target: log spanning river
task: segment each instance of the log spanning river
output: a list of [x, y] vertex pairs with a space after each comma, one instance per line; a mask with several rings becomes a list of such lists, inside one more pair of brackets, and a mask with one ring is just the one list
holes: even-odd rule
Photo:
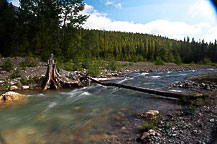
[[[54, 91], [48, 91], [45, 93], [27, 91], [27, 98], [13, 104], [0, 107], [0, 143], [11, 144], [58, 144], [81, 143], [94, 143], [103, 139], [113, 137], [116, 130], [122, 128], [117, 126], [114, 118], [118, 116], [127, 119], [136, 113], [144, 112], [151, 109], [155, 109], [160, 111], [160, 113], [166, 113], [169, 111], [176, 111], [180, 106], [175, 101], [161, 98], [151, 95], [124, 89], [118, 89], [114, 87], [106, 87], [98, 85], [95, 85], [81, 89]], [[161, 72], [128, 74], [127, 78], [113, 82], [129, 85], [162, 90], [179, 92], [181, 90], [173, 89], [167, 89], [171, 84], [183, 80], [187, 77], [212, 72], [217, 72], [217, 69], [206, 69], [204, 70], [197, 70], [181, 72]]]

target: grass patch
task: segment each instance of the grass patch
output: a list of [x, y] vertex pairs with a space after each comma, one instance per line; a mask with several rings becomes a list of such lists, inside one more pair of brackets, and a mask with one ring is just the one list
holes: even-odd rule
[[3, 63], [2, 68], [7, 71], [11, 71], [13, 69], [14, 65], [14, 63], [9, 59], [8, 59]]
[[36, 77], [28, 78], [29, 79], [22, 77], [20, 81], [22, 85], [41, 85], [43, 82], [43, 78], [39, 78], [35, 76]]
[[24, 59], [26, 60], [18, 65], [21, 65], [19, 66], [23, 68], [30, 67], [35, 67], [39, 64], [37, 62], [33, 61], [33, 58], [28, 58], [30, 57]]
[[21, 77], [21, 72], [20, 68], [17, 68], [17, 69], [13, 71], [13, 73], [9, 76], [11, 79], [15, 79], [16, 78]]
[[145, 131], [149, 131], [148, 130], [156, 128], [157, 125], [156, 122], [152, 121], [146, 121], [142, 123], [142, 127]]

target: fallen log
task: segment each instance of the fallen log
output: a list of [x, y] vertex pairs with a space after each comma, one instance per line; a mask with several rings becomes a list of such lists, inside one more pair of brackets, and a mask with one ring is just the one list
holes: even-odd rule
[[151, 94], [162, 96], [169, 98], [176, 98], [184, 100], [192, 100], [203, 97], [203, 95], [201, 94], [194, 94], [190, 95], [179, 93], [170, 92], [157, 90], [149, 89], [148, 88], [136, 87], [122, 84], [112, 83], [103, 83], [96, 80], [90, 77], [88, 77], [92, 82], [105, 86], [113, 86], [115, 87], [128, 89], [137, 91]]
[[[58, 89], [65, 88], [79, 87], [88, 86], [90, 85], [90, 81], [106, 86], [114, 86], [119, 88], [123, 88], [137, 91], [152, 94], [162, 96], [169, 98], [176, 98], [184, 100], [192, 100], [198, 98], [205, 97], [202, 95], [197, 93], [197, 94], [188, 95], [186, 94], [170, 92], [157, 90], [149, 89], [140, 87], [136, 87], [122, 84], [112, 83], [103, 83], [96, 80], [100, 80], [100, 79], [89, 77], [87, 75], [80, 73], [82, 74], [77, 74], [69, 72], [62, 70], [62, 74], [59, 73], [56, 67], [56, 64], [53, 59], [53, 54], [51, 54], [51, 56], [48, 61], [48, 65], [47, 69], [45, 87], [44, 85], [43, 91], [46, 91], [49, 87]], [[107, 78], [106, 78], [107, 80], [109, 79]]]

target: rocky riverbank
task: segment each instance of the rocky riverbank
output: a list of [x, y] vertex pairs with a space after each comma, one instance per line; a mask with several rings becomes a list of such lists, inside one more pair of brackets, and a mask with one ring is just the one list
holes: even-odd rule
[[[174, 109], [166, 113], [162, 113], [157, 117], [153, 119], [146, 117], [146, 112], [137, 114], [132, 114], [127, 120], [119, 116], [114, 117], [114, 121], [117, 124], [118, 130], [111, 134], [116, 135], [111, 139], [107, 139], [99, 143], [111, 143], [120, 144], [124, 143], [131, 144], [135, 144], [139, 143], [146, 144], [169, 144], [167, 143], [175, 144], [173, 143], [182, 144], [215, 144], [217, 137], [217, 104], [216, 81], [216, 73], [211, 73], [213, 74], [208, 74], [191, 77], [186, 79], [186, 80], [173, 85], [180, 89], [184, 89], [187, 91], [200, 91], [198, 92], [203, 93], [207, 96], [193, 101], [177, 101], [181, 105], [180, 109]], [[185, 83], [188, 83], [188, 86], [184, 86]], [[211, 87], [208, 90], [207, 87]], [[183, 86], [178, 85], [183, 84]]]
[[152, 134], [148, 135], [146, 139], [141, 140], [141, 143], [148, 143], [152, 144], [161, 143], [171, 143], [184, 144], [188, 143], [195, 144], [209, 144], [213, 142], [215, 138], [217, 131], [217, 100], [217, 96], [210, 96], [203, 99], [197, 99], [199, 100], [193, 102], [192, 104], [184, 106], [181, 112], [169, 115], [168, 114], [166, 118], [161, 118], [158, 123], [154, 134]]
[[[0, 90], [6, 90], [10, 89], [10, 86], [18, 86], [13, 88], [12, 89], [12, 90], [23, 89], [40, 89], [42, 80], [46, 73], [47, 69], [47, 63], [43, 62], [36, 58], [27, 58], [17, 57], [14, 57], [10, 58], [0, 58]], [[118, 71], [102, 70], [100, 75], [97, 77], [102, 78], [121, 77], [128, 73], [141, 73], [148, 72], [146, 73], [155, 72], [177, 71], [185, 71], [198, 69], [211, 68], [216, 68], [215, 66], [205, 65], [178, 65], [171, 63], [166, 63], [166, 65], [162, 66], [158, 66], [153, 64], [155, 63], [145, 62], [132, 63], [128, 62], [117, 62], [117, 65], [121, 65], [120, 70], [121, 71]]]
[[[209, 96], [204, 99], [200, 99], [184, 105], [180, 109], [172, 110], [167, 113], [160, 113], [160, 116], [154, 120], [154, 122], [149, 123], [148, 120], [139, 114], [130, 114], [128, 119], [123, 118], [125, 114], [124, 110], [122, 111], [112, 118], [111, 124], [114, 124], [117, 129], [110, 133], [103, 135], [104, 139], [98, 143], [110, 143], [114, 144], [129, 143], [178, 143], [192, 143], [199, 144], [212, 142], [216, 134], [217, 114], [216, 110], [217, 98], [216, 90], [217, 90], [216, 78], [217, 76], [212, 74], [212, 75], [191, 78], [181, 82], [171, 85], [177, 89], [184, 89], [192, 91], [209, 92], [205, 94]], [[41, 62], [37, 59], [33, 59], [30, 61], [37, 61], [37, 65], [31, 66], [21, 67], [28, 60], [24, 58], [2, 58], [0, 61], [0, 84], [6, 91], [13, 85], [17, 86], [19, 89], [26, 85], [21, 82], [24, 77], [26, 81], [32, 81], [33, 78], [40, 78], [44, 76], [47, 70], [46, 63]], [[120, 68], [120, 72], [113, 72], [105, 70], [99, 77], [118, 77], [128, 73], [142, 73], [176, 71], [184, 71], [208, 68], [215, 68], [215, 66], [185, 65], [178, 66], [173, 64], [168, 64], [164, 66], [157, 66], [150, 63], [137, 63]], [[13, 69], [6, 71], [3, 67], [3, 65], [8, 59], [14, 63]], [[20, 67], [21, 74], [18, 78], [11, 78], [11, 75]], [[38, 84], [39, 79], [35, 79], [33, 83], [26, 83], [29, 87], [35, 88], [34, 83]], [[96, 140], [92, 143], [97, 143]]]

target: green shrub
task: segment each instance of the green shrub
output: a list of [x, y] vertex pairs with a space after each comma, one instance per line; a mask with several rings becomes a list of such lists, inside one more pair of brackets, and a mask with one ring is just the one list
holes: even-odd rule
[[39, 64], [36, 62], [34, 62], [32, 58], [25, 58], [25, 61], [21, 63], [20, 62], [20, 67], [24, 68], [27, 67], [35, 67]]
[[21, 72], [20, 68], [17, 68], [17, 69], [13, 71], [13, 72], [10, 76], [10, 78], [14, 79], [20, 77], [21, 77]]
[[38, 84], [36, 85], [38, 85], [42, 83], [42, 79], [44, 78], [41, 78], [41, 79], [35, 76], [36, 77], [29, 78], [29, 79], [22, 77], [20, 81], [22, 85]]
[[100, 75], [100, 72], [99, 65], [98, 65], [94, 63], [93, 63], [89, 65], [88, 70], [88, 75], [91, 76], [96, 76]]
[[74, 65], [72, 61], [72, 60], [67, 61], [69, 62], [62, 63], [58, 62], [60, 63], [57, 63], [57, 67], [63, 69], [67, 71], [73, 71], [74, 69]]
[[203, 60], [198, 63], [202, 65], [207, 65], [212, 63], [210, 59], [208, 58], [204, 58]]
[[155, 65], [165, 65], [164, 61], [159, 57], [157, 57], [155, 63]]
[[88, 69], [88, 68], [90, 64], [91, 63], [87, 60], [86, 59], [83, 63], [82, 61], [82, 67], [86, 69]]
[[156, 122], [150, 121], [146, 121], [144, 122], [143, 122], [142, 127], [145, 131], [149, 131], [147, 130], [152, 129], [156, 128]]
[[107, 67], [108, 70], [114, 71], [118, 69], [118, 67], [115, 61], [111, 61], [111, 63], [110, 61]]
[[78, 62], [76, 62], [75, 64], [74, 62], [73, 71], [81, 71], [82, 69], [82, 64], [81, 64]]
[[182, 60], [180, 56], [178, 55], [175, 60], [175, 62], [177, 65], [181, 65], [182, 64]]
[[14, 66], [13, 62], [9, 59], [8, 59], [3, 63], [2, 68], [7, 71], [8, 71], [12, 70]]

